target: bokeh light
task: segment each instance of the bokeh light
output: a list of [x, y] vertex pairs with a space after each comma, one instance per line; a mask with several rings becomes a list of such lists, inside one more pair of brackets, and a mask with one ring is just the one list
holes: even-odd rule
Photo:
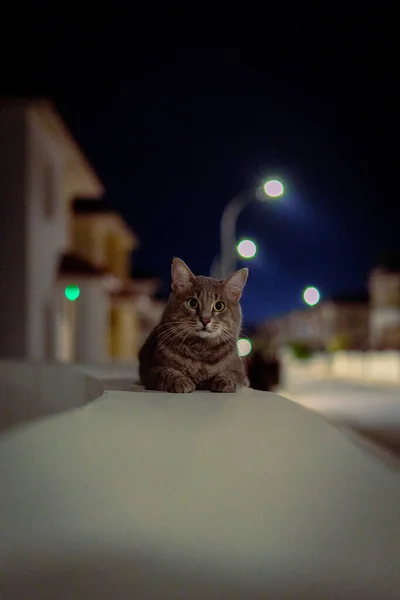
[[247, 239], [241, 241], [240, 242], [237, 246], [237, 251], [240, 256], [244, 258], [249, 259], [255, 257], [255, 256], [257, 252], [257, 247], [254, 241]]
[[315, 305], [319, 302], [320, 298], [320, 293], [317, 288], [313, 287], [308, 287], [304, 290], [303, 295], [303, 299], [306, 304], [310, 306], [314, 306]]
[[246, 338], [242, 338], [237, 341], [237, 348], [239, 356], [242, 357], [249, 355], [252, 349], [252, 344], [250, 340]]
[[72, 301], [75, 301], [80, 295], [80, 288], [76, 285], [70, 285], [65, 288], [65, 296], [68, 300]]
[[264, 186], [264, 190], [267, 196], [274, 198], [281, 196], [283, 194], [284, 190], [283, 184], [280, 181], [276, 180], [270, 180], [266, 182]]

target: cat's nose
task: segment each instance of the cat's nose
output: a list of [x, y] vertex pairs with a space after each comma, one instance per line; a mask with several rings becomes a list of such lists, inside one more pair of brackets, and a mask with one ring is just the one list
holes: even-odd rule
[[203, 316], [202, 317], [201, 315], [200, 320], [203, 325], [207, 325], [211, 321], [211, 317]]

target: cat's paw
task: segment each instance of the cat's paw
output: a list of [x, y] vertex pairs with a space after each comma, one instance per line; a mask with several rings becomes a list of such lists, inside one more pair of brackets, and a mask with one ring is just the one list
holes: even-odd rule
[[167, 391], [171, 393], [192, 393], [195, 389], [195, 384], [187, 377], [182, 376], [178, 377], [172, 379], [168, 382]]
[[224, 393], [231, 393], [237, 391], [237, 384], [233, 381], [224, 376], [218, 376], [214, 378], [214, 379], [211, 385], [211, 392]]

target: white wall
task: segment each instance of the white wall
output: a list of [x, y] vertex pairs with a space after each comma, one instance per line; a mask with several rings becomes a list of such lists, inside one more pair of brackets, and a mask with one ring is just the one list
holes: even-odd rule
[[[0, 290], [1, 294], [0, 329], [0, 356], [36, 359], [50, 358], [55, 351], [51, 341], [51, 334], [46, 335], [46, 318], [50, 324], [54, 319], [52, 300], [60, 252], [66, 247], [68, 230], [67, 211], [67, 199], [62, 197], [63, 173], [63, 150], [40, 125], [34, 118], [29, 109], [22, 107], [2, 109], [0, 120], [0, 189], [2, 234], [0, 238]], [[50, 219], [46, 216], [44, 206], [46, 163], [50, 166], [53, 177], [52, 189], [54, 212]]]
[[105, 289], [101, 278], [93, 278], [78, 283], [81, 293], [76, 303], [76, 361], [84, 363], [93, 363], [106, 361], [109, 359], [108, 350], [108, 337], [109, 297]]
[[366, 352], [347, 352], [343, 351], [330, 354], [318, 354], [305, 361], [300, 361], [293, 358], [286, 351], [281, 354], [282, 366], [282, 385], [287, 386], [302, 379], [313, 379], [334, 378], [351, 379], [362, 382], [391, 383], [400, 385], [400, 352], [396, 351]]
[[400, 352], [392, 351], [383, 351], [381, 352], [370, 352], [366, 353], [348, 352], [341, 352], [334, 355], [332, 363], [332, 372], [334, 376], [351, 379], [357, 379], [374, 382], [400, 383]]
[[[28, 357], [32, 359], [52, 358], [46, 355], [46, 309], [52, 314], [54, 324], [54, 308], [53, 301], [58, 265], [61, 252], [66, 248], [68, 231], [68, 207], [66, 199], [62, 198], [63, 166], [63, 150], [32, 118], [29, 122], [29, 133], [27, 141], [28, 175], [27, 198], [27, 242], [28, 262], [27, 303], [28, 327], [27, 335], [28, 343]], [[46, 188], [45, 169], [47, 164], [51, 168], [52, 177], [53, 213], [50, 217], [45, 213], [44, 199]]]
[[386, 332], [392, 328], [400, 325], [400, 308], [394, 307], [382, 307], [378, 306], [372, 308], [370, 312], [369, 326], [370, 332], [370, 338], [372, 346], [378, 346], [384, 342]]
[[0, 361], [0, 432], [35, 419], [80, 407], [100, 396], [103, 391], [103, 385], [99, 378], [93, 376], [89, 373], [66, 365], [11, 361]]

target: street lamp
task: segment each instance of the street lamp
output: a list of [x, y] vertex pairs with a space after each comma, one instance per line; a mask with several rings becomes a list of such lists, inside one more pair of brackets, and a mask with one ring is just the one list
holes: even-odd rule
[[252, 344], [250, 340], [246, 338], [239, 338], [237, 342], [237, 348], [239, 356], [242, 357], [248, 356], [252, 350]]
[[314, 287], [307, 287], [303, 292], [303, 299], [306, 304], [310, 306], [315, 306], [320, 300], [320, 293], [318, 289]]
[[265, 183], [264, 188], [265, 194], [270, 197], [274, 198], [279, 197], [283, 195], [284, 189], [283, 184], [278, 180], [270, 180]]
[[257, 252], [257, 246], [255, 242], [249, 239], [244, 239], [239, 242], [237, 246], [237, 251], [239, 255], [243, 258], [247, 259], [251, 259], [255, 257]]
[[[255, 242], [248, 239], [244, 239], [239, 242], [236, 247], [236, 251], [242, 259], [249, 260], [253, 259], [257, 253], [257, 246]], [[214, 259], [212, 263], [210, 271], [213, 278], [220, 279], [220, 258], [218, 254]]]
[[282, 183], [275, 179], [271, 179], [262, 185], [231, 200], [225, 208], [222, 215], [220, 225], [220, 257], [219, 261], [215, 260], [212, 266], [211, 275], [218, 279], [224, 279], [235, 270], [235, 265], [236, 261], [234, 251], [236, 240], [236, 226], [239, 215], [246, 206], [255, 200], [264, 200], [267, 198], [279, 198], [284, 192], [284, 188]]

